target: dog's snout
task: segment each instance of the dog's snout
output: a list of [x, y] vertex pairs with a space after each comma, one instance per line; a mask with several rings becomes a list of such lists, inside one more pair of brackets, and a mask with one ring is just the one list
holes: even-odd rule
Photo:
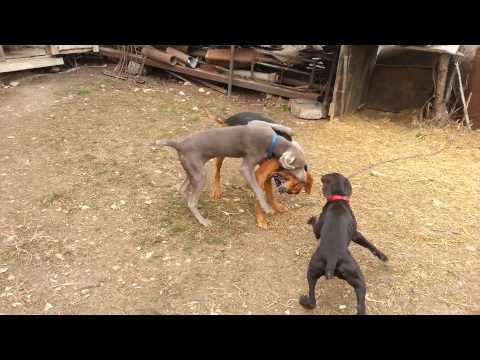
[[300, 181], [304, 183], [306, 182], [307, 178], [306, 171], [302, 168], [303, 169], [299, 169], [294, 172], [293, 172], [296, 178]]

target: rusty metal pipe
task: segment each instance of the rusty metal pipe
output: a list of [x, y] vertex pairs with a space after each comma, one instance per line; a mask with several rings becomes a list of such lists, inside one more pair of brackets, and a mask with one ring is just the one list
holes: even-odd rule
[[[266, 62], [270, 61], [272, 60], [262, 54], [258, 54], [255, 49], [249, 48], [237, 48], [235, 51], [234, 60], [236, 68], [249, 69], [252, 62], [259, 62], [257, 61]], [[212, 64], [223, 66], [227, 66], [230, 62], [231, 53], [231, 49], [208, 49], [206, 54], [205, 59], [207, 63]]]
[[170, 47], [166, 48], [166, 53], [171, 54], [171, 55], [176, 57], [177, 59], [183, 63], [188, 64], [191, 68], [195, 68], [198, 64], [198, 59], [191, 56], [177, 49]]
[[143, 46], [142, 53], [143, 55], [148, 58], [164, 63], [168, 64], [173, 66], [177, 64], [177, 58], [171, 54], [164, 52], [160, 50], [156, 49], [149, 45], [148, 45], [144, 47]]

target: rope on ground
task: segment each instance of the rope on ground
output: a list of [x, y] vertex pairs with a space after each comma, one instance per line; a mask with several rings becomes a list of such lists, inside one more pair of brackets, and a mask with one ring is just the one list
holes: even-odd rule
[[423, 154], [417, 154], [405, 156], [394, 158], [387, 160], [381, 161], [374, 164], [361, 169], [354, 173], [347, 178], [351, 178], [380, 165], [397, 161], [410, 159], [424, 157], [428, 157], [436, 155], [444, 151], [452, 142], [454, 138], [455, 137], [450, 137], [446, 136], [448, 137], [446, 143], [439, 149], [431, 153]]

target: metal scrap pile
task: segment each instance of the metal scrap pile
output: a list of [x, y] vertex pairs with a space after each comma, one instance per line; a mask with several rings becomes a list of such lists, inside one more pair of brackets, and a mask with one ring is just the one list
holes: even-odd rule
[[[289, 98], [301, 98], [315, 100], [320, 100], [326, 103], [330, 100], [333, 87], [334, 76], [339, 47], [334, 45], [237, 45], [233, 46], [211, 45], [137, 45], [141, 50], [141, 55], [136, 51], [128, 54], [129, 61], [163, 69], [182, 78], [186, 78], [190, 81], [199, 81], [204, 85], [209, 85], [216, 90], [225, 92], [225, 88], [217, 86], [220, 84], [227, 85], [229, 89], [233, 86], [246, 88]], [[101, 51], [104, 55], [121, 59], [125, 59], [125, 46], [120, 50], [102, 47]]]

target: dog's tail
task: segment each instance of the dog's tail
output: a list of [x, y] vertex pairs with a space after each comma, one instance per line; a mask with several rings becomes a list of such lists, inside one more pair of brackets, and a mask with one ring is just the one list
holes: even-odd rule
[[332, 279], [334, 276], [335, 269], [338, 261], [338, 258], [336, 257], [328, 257], [326, 261], [325, 271], [325, 275], [326, 279]]
[[171, 147], [178, 151], [179, 149], [179, 143], [175, 141], [169, 140], [160, 140], [156, 142], [155, 141], [155, 146], [158, 150], [158, 148], [166, 146]]
[[223, 118], [219, 116], [212, 114], [207, 108], [203, 107], [201, 108], [206, 112], [209, 119], [216, 122], [221, 125], [225, 126], [226, 125]]

